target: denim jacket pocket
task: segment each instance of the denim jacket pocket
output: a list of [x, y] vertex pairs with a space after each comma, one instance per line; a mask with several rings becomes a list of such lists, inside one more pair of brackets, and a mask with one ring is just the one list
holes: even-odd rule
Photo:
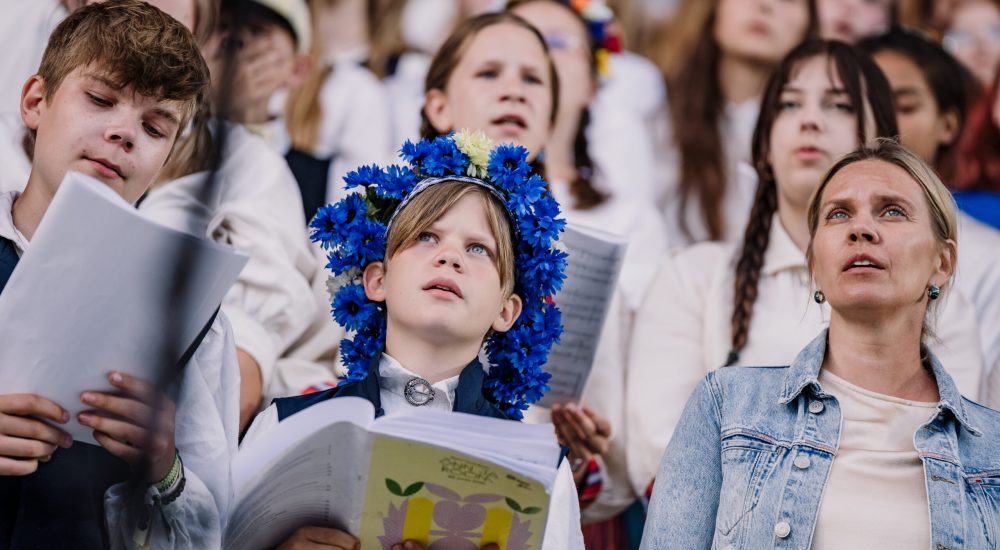
[[742, 430], [722, 435], [721, 448], [723, 478], [727, 481], [722, 485], [716, 522], [717, 533], [730, 541], [736, 541], [741, 538], [736, 530], [752, 512], [757, 505], [765, 482], [777, 462], [780, 447], [765, 435]]
[[993, 547], [1000, 547], [1000, 503], [1000, 470], [989, 471], [967, 474], [967, 481], [981, 518], [986, 540]]

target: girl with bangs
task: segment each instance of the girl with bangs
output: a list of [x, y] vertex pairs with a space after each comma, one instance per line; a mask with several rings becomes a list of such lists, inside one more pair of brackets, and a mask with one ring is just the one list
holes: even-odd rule
[[[637, 314], [630, 351], [626, 389], [629, 474], [636, 488], [645, 488], [656, 473], [659, 460], [681, 415], [684, 401], [705, 374], [722, 366], [756, 364], [786, 364], [829, 323], [830, 309], [811, 300], [813, 291], [805, 254], [809, 238], [805, 217], [808, 199], [828, 168], [842, 155], [876, 138], [898, 134], [891, 94], [886, 78], [868, 56], [840, 42], [812, 41], [799, 46], [786, 57], [767, 87], [753, 141], [754, 166], [759, 180], [750, 217], [741, 247], [706, 242], [672, 254], [665, 259], [644, 304]], [[974, 309], [957, 291], [941, 304], [939, 342], [931, 347], [950, 368], [959, 388], [967, 395], [978, 395], [982, 364]]]

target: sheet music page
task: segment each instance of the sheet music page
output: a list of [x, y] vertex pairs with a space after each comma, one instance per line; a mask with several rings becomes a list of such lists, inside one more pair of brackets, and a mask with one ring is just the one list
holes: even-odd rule
[[[178, 359], [205, 326], [248, 259], [228, 247], [168, 229], [147, 220], [104, 183], [72, 171], [65, 178], [33, 238], [0, 297], [0, 375], [5, 393], [33, 393], [49, 398], [70, 412], [70, 422], [62, 426], [75, 440], [96, 444], [91, 429], [76, 422], [77, 414], [88, 408], [79, 399], [84, 390], [114, 391], [106, 378], [113, 369], [147, 380], [154, 380], [168, 323], [181, 322], [181, 344], [174, 354]], [[191, 299], [175, 304], [172, 317], [167, 303], [179, 248], [192, 245], [192, 270], [187, 273]]]
[[627, 244], [624, 238], [589, 228], [568, 224], [561, 239], [569, 250], [564, 286], [554, 298], [562, 313], [563, 332], [560, 343], [552, 349], [545, 370], [551, 373], [550, 389], [538, 404], [546, 408], [557, 403], [578, 401], [582, 394], [594, 360], [597, 345], [617, 282]]

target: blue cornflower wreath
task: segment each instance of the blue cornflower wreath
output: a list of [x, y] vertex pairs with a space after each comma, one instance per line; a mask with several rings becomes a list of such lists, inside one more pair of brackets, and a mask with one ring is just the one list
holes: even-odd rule
[[435, 139], [404, 143], [399, 155], [409, 166], [363, 166], [345, 176], [346, 189], [359, 189], [337, 203], [320, 208], [311, 224], [311, 239], [328, 251], [328, 267], [333, 273], [329, 285], [332, 298], [332, 313], [336, 322], [352, 332], [341, 343], [341, 355], [348, 371], [344, 383], [366, 378], [370, 361], [384, 349], [386, 320], [384, 307], [366, 298], [360, 279], [367, 264], [384, 260], [388, 229], [396, 213], [423, 189], [438, 182], [457, 179], [481, 185], [503, 201], [512, 220], [515, 257], [515, 291], [523, 301], [522, 314], [508, 332], [491, 334], [484, 346], [491, 365], [482, 388], [486, 398], [511, 418], [521, 418], [528, 405], [539, 400], [548, 388], [549, 373], [542, 370], [552, 346], [562, 334], [561, 316], [552, 299], [564, 280], [567, 254], [557, 241], [566, 221], [559, 217], [559, 206], [548, 190], [543, 179], [533, 174], [524, 148], [512, 145], [494, 146], [484, 134], [464, 131]]

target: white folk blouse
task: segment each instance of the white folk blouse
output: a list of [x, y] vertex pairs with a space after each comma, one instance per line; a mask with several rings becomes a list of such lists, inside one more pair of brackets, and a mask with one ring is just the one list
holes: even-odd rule
[[[759, 98], [737, 104], [727, 105], [719, 123], [719, 131], [723, 146], [721, 160], [724, 164], [727, 179], [725, 193], [722, 204], [722, 218], [726, 224], [722, 241], [734, 243], [741, 240], [753, 202], [756, 185], [756, 175], [751, 164], [751, 141], [760, 108]], [[656, 128], [659, 133], [657, 137], [658, 159], [656, 191], [657, 201], [669, 226], [669, 246], [675, 248], [707, 240], [708, 232], [701, 215], [698, 200], [694, 195], [690, 195], [686, 208], [682, 211], [679, 190], [681, 159], [674, 137], [674, 130], [669, 110], [665, 107], [657, 118]], [[681, 223], [682, 217], [686, 222], [690, 235], [683, 230]]]

